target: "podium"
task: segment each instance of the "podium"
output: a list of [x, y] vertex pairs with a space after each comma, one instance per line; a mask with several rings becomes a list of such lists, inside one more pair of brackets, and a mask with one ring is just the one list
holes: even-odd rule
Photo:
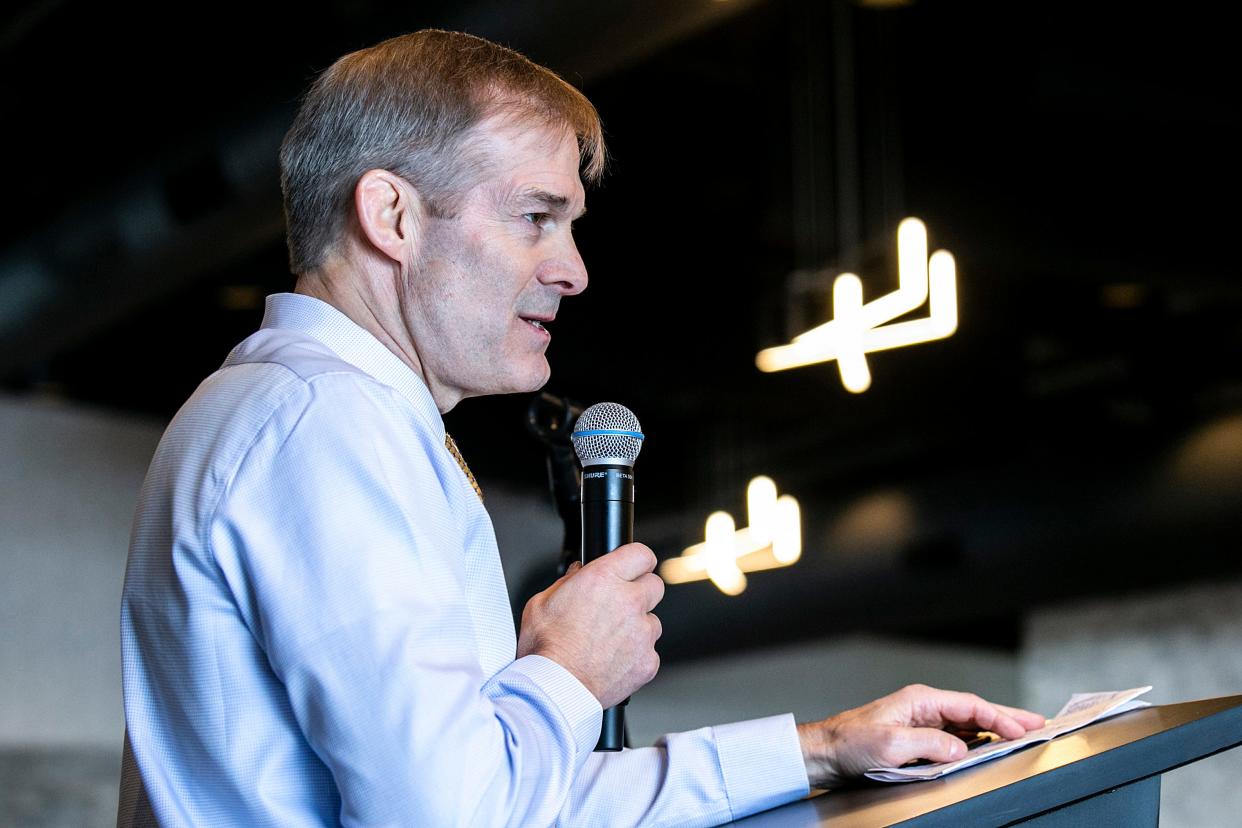
[[1159, 825], [1160, 774], [1242, 744], [1242, 699], [1241, 695], [1138, 709], [934, 781], [893, 784], [877, 783], [835, 791], [764, 812], [731, 823], [748, 828], [869, 828], [898, 825], [913, 828], [1022, 825], [1043, 828], [1118, 826], [1145, 828]]

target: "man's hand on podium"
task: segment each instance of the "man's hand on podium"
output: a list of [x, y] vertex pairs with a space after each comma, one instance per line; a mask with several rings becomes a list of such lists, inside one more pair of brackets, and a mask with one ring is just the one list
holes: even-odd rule
[[937, 762], [953, 761], [966, 755], [967, 747], [963, 740], [941, 729], [947, 726], [991, 731], [1006, 739], [1020, 738], [1028, 731], [1044, 726], [1044, 717], [1028, 711], [987, 702], [974, 694], [942, 690], [920, 685], [911, 685], [893, 694], [818, 722], [797, 725], [809, 782], [812, 788], [831, 788], [872, 768], [900, 766], [911, 761], [925, 759]]

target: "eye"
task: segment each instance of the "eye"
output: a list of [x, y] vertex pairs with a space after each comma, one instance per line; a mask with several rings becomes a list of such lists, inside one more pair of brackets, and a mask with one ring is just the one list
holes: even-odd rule
[[543, 228], [552, 222], [552, 216], [547, 213], [527, 213], [522, 215], [526, 221], [538, 227]]

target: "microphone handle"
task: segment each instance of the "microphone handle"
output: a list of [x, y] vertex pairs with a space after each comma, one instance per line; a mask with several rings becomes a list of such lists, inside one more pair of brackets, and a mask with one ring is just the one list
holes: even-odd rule
[[[582, 563], [585, 564], [633, 540], [634, 500], [634, 480], [632, 467], [619, 465], [594, 465], [585, 468], [582, 475]], [[625, 745], [625, 705], [629, 702], [628, 697], [616, 706], [604, 710], [600, 737], [595, 751], [620, 751]]]

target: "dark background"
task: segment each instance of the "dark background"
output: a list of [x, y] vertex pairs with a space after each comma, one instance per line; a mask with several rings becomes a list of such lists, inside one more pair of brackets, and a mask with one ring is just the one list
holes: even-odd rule
[[[803, 503], [805, 554], [795, 568], [754, 575], [744, 599], [727, 599], [707, 583], [670, 588], [665, 604], [665, 658], [843, 629], [887, 629], [1011, 645], [1026, 608], [1071, 597], [1236, 575], [1242, 493], [1242, 289], [1237, 262], [1240, 123], [1232, 35], [1223, 6], [937, 1], [882, 5], [808, 0], [478, 3], [102, 4], [68, 1], [18, 3], [0, 16], [6, 220], [0, 226], [0, 376], [9, 393], [42, 394], [165, 420], [261, 319], [263, 295], [289, 289], [274, 153], [306, 82], [344, 52], [426, 25], [463, 29], [515, 47], [582, 87], [601, 112], [614, 161], [577, 233], [592, 284], [563, 307], [553, 330], [551, 391], [583, 401], [617, 400], [638, 413], [648, 437], [639, 466], [639, 534], [665, 557], [700, 539], [706, 513], [724, 507], [743, 522], [745, 481], [763, 472]], [[754, 369], [755, 353], [829, 317], [826, 289], [837, 270], [861, 272], [869, 299], [895, 288], [895, 224], [909, 214], [927, 221], [932, 243], [958, 258], [960, 331], [945, 341], [870, 356], [873, 386], [862, 396], [845, 392], [831, 363], [768, 376]], [[544, 486], [541, 449], [523, 430], [524, 396], [465, 401], [446, 421], [483, 482], [533, 489]]]

